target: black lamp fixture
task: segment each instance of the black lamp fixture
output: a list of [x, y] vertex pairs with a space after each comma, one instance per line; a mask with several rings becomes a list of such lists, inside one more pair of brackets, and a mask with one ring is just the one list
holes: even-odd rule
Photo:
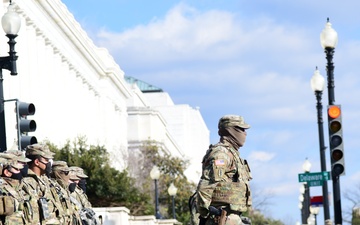
[[158, 188], [158, 181], [160, 177], [160, 171], [159, 169], [155, 164], [150, 172], [150, 176], [152, 180], [153, 178], [155, 185], [155, 215], [156, 219], [162, 219], [162, 217], [159, 210], [159, 205]]
[[169, 194], [172, 198], [172, 210], [173, 218], [176, 219], [175, 206], [175, 196], [177, 192], [177, 188], [175, 187], [173, 183], [171, 183], [168, 189], [168, 192]]
[[6, 133], [5, 120], [4, 105], [5, 101], [4, 97], [2, 69], [9, 70], [11, 75], [17, 75], [17, 70], [16, 63], [18, 56], [16, 56], [15, 45], [16, 44], [15, 39], [16, 38], [21, 26], [21, 19], [19, 15], [15, 11], [15, 6], [11, 0], [8, 7], [8, 11], [4, 14], [1, 20], [2, 26], [4, 31], [9, 39], [9, 56], [0, 57], [0, 152], [7, 151], [6, 140]]
[[[329, 106], [334, 105], [335, 101], [335, 92], [334, 67], [333, 58], [338, 41], [338, 35], [336, 31], [332, 28], [332, 24], [330, 22], [328, 17], [325, 26], [320, 35], [320, 42], [323, 49], [326, 55], [327, 63], [326, 67], [327, 71], [328, 91], [328, 96]], [[342, 214], [340, 184], [340, 177], [334, 174], [332, 170], [333, 197], [334, 213], [334, 219], [335, 224], [342, 224]], [[330, 155], [331, 164], [333, 160]], [[330, 140], [330, 135], [329, 138]], [[331, 153], [331, 148], [330, 151]]]
[[[310, 213], [309, 207], [310, 205], [310, 188], [308, 184], [306, 183], [304, 183], [304, 192], [303, 211], [304, 214], [303, 215], [306, 220], [309, 217]], [[306, 173], [310, 173], [311, 166], [312, 166], [309, 160], [306, 157], [306, 159], [302, 166], [304, 172]]]
[[[325, 79], [320, 73], [317, 67], [311, 79], [311, 87], [316, 97], [317, 105], [316, 103], [317, 113], [318, 132], [319, 136], [319, 144], [321, 169], [322, 173], [327, 171], [326, 166], [326, 155], [325, 153], [326, 149], [324, 141], [324, 134], [323, 121], [322, 110], [323, 108], [321, 98], [322, 100], [322, 95], [325, 85]], [[328, 190], [328, 185], [327, 181], [323, 181], [322, 190], [323, 197], [324, 219], [329, 221], [330, 217], [329, 207]]]

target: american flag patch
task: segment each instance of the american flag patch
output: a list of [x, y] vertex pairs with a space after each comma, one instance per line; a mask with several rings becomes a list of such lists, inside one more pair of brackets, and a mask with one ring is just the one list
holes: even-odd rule
[[216, 161], [215, 159], [215, 164], [216, 166], [220, 166], [225, 165], [225, 163], [223, 159], [217, 159]]

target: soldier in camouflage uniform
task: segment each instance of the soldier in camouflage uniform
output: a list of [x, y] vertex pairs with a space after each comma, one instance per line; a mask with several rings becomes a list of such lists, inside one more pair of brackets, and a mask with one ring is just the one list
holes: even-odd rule
[[64, 224], [63, 214], [64, 214], [62, 207], [57, 198], [56, 199], [57, 194], [53, 187], [50, 187], [50, 183], [48, 180], [47, 175], [50, 175], [51, 169], [51, 161], [53, 158], [54, 153], [52, 153], [46, 145], [34, 144], [27, 146], [26, 151], [26, 157], [32, 160], [28, 163], [29, 169], [28, 176], [23, 179], [24, 183], [25, 183], [24, 187], [27, 192], [32, 194], [32, 198], [31, 205], [33, 209], [34, 213], [34, 222], [40, 224]]
[[242, 116], [234, 115], [226, 115], [221, 118], [218, 124], [220, 140], [217, 144], [210, 146], [205, 155], [202, 162], [202, 175], [197, 188], [197, 195], [196, 199], [197, 209], [200, 214], [201, 224], [211, 225], [218, 224], [219, 217], [212, 214], [213, 209], [226, 210], [227, 214], [225, 225], [238, 225], [243, 224], [241, 214], [251, 207], [251, 198], [249, 182], [251, 178], [250, 171], [247, 161], [241, 158], [238, 149], [244, 145], [247, 133], [246, 129], [250, 128]]
[[[75, 190], [72, 194], [77, 200], [81, 203], [82, 207], [89, 208], [93, 207], [92, 206], [88, 199], [88, 198], [85, 192], [84, 193], [84, 188], [86, 191], [86, 187], [82, 186], [81, 188], [81, 182], [85, 181], [86, 177], [87, 178], [89, 177], [85, 174], [84, 173], [82, 168], [76, 166], [73, 166], [69, 167], [71, 174], [73, 174], [76, 176], [71, 176], [70, 180], [73, 182], [75, 182], [77, 184]], [[82, 185], [86, 185], [86, 181], [85, 184], [83, 182]]]
[[[3, 196], [1, 196], [1, 214], [0, 212], [1, 223], [7, 225], [32, 224], [31, 218], [29, 216], [29, 212], [31, 209], [28, 204], [30, 196], [22, 190], [22, 175], [20, 170], [23, 168], [23, 165], [18, 162], [16, 156], [6, 153], [0, 153], [0, 160], [2, 164], [2, 176], [0, 188]], [[6, 202], [3, 198], [7, 198]]]
[[80, 203], [81, 207], [80, 212], [80, 217], [82, 221], [83, 225], [95, 225], [100, 224], [99, 220], [98, 220], [94, 211], [91, 207], [92, 207], [85, 192], [84, 193], [84, 188], [86, 191], [86, 187], [84, 185], [87, 183], [82, 183], [81, 187], [78, 185], [81, 184], [81, 179], [85, 179], [89, 177], [88, 176], [84, 174], [83, 169], [79, 167], [75, 166], [71, 166], [70, 168], [69, 166], [70, 172], [70, 183], [75, 183], [77, 184], [75, 190], [70, 194]]
[[79, 212], [73, 205], [70, 198], [69, 183], [69, 173], [70, 171], [66, 162], [64, 161], [54, 161], [52, 165], [51, 181], [57, 192], [64, 210], [66, 212], [65, 217], [65, 224], [77, 225], [81, 225], [81, 220], [79, 214]]
[[11, 154], [17, 157], [17, 161], [24, 166], [23, 167], [21, 170], [21, 173], [23, 177], [26, 177], [28, 174], [28, 167], [27, 163], [31, 161], [30, 159], [26, 158], [23, 151], [19, 150], [7, 150], [6, 153]]
[[75, 171], [69, 169], [69, 185], [70, 199], [76, 211], [78, 211], [80, 214], [80, 211], [83, 207], [80, 201], [81, 200], [77, 198], [78, 196], [76, 192], [75, 192], [77, 185], [77, 184], [80, 179], [76, 174]]

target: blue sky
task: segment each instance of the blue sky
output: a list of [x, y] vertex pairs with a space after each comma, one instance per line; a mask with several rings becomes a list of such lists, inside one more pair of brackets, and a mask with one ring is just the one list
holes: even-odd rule
[[[290, 225], [300, 221], [298, 174], [303, 172], [302, 165], [307, 157], [312, 164], [312, 172], [320, 172], [320, 159], [317, 124], [316, 103], [315, 97], [310, 87], [310, 80], [317, 65], [321, 74], [326, 77], [326, 60], [319, 38], [328, 17], [339, 36], [339, 43], [335, 50], [335, 104], [342, 104], [346, 169], [346, 176], [341, 177], [341, 192], [352, 190], [360, 183], [360, 173], [358, 168], [360, 139], [360, 62], [360, 16], [358, 12], [360, 1], [328, 1], [322, 0], [312, 1], [260, 0], [256, 1], [240, 0], [154, 0], [150, 1], [144, 0], [62, 0], [97, 46], [106, 47], [125, 73], [161, 88], [170, 94], [176, 104], [188, 104], [194, 107], [199, 107], [202, 115], [210, 131], [212, 144], [218, 142], [217, 121], [224, 114], [242, 114], [251, 126], [245, 146], [240, 150], [242, 157], [247, 158], [250, 164], [254, 178], [252, 184], [259, 194], [272, 197], [265, 213]], [[325, 111], [327, 104], [327, 90], [323, 92], [325, 144], [328, 147], [327, 119]], [[313, 187], [310, 195], [321, 195], [321, 187]], [[350, 203], [343, 198], [342, 205], [343, 211], [349, 211]], [[323, 220], [323, 211], [321, 210], [318, 217], [319, 225]], [[328, 171], [330, 151], [326, 150]], [[332, 192], [332, 185], [329, 181], [329, 191]], [[332, 205], [329, 214], [334, 215]], [[205, 153], [206, 149], [198, 149]]]

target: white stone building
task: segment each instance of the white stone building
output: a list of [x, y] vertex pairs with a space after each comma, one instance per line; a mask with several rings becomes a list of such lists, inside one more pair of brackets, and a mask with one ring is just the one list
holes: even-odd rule
[[[125, 74], [106, 49], [97, 47], [87, 35], [64, 4], [59, 0], [17, 0], [15, 4], [22, 21], [22, 25], [16, 41], [18, 76], [11, 76], [7, 70], [3, 70], [4, 99], [18, 99], [25, 102], [32, 102], [36, 107], [36, 113], [32, 118], [37, 122], [37, 128], [34, 134], [40, 142], [46, 139], [60, 146], [67, 141], [82, 135], [87, 137], [88, 143], [104, 145], [110, 153], [113, 165], [120, 169], [127, 166], [123, 158], [127, 152], [149, 138], [158, 142], [173, 155], [187, 158], [191, 160], [192, 180], [196, 181], [201, 167], [201, 158], [204, 151], [209, 146], [209, 132], [198, 109], [185, 105], [177, 105], [173, 103], [170, 96], [164, 92], [144, 93], [134, 84], [129, 84], [124, 78]], [[6, 133], [8, 150], [17, 138], [17, 133], [15, 129], [16, 119], [14, 111], [15, 103], [10, 101], [5, 103]], [[5, 34], [0, 36], [0, 56], [8, 56], [8, 39]], [[3, 0], [0, 15], [5, 13], [9, 4], [9, 0]]]

